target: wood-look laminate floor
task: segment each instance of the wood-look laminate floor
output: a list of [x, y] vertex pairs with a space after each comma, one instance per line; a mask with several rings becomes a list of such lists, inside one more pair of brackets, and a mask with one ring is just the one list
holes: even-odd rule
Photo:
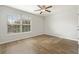
[[78, 42], [77, 41], [67, 40], [69, 39], [64, 39], [52, 36], [46, 35], [39, 35], [41, 36], [32, 37], [30, 38], [17, 41], [8, 43], [1, 45], [0, 46], [0, 53], [5, 54], [77, 54], [78, 52]]

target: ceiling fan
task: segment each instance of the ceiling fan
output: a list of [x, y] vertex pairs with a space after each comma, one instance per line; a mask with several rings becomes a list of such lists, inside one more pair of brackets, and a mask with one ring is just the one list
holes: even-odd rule
[[47, 9], [52, 8], [51, 4], [50, 6], [44, 5], [37, 5], [40, 9], [34, 11], [40, 11], [40, 15], [41, 14], [45, 12], [51, 12], [51, 11]]

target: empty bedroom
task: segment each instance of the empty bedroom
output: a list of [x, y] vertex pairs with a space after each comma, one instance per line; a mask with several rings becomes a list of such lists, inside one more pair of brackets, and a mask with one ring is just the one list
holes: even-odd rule
[[78, 54], [78, 48], [79, 32], [79, 6], [77, 5], [0, 5], [0, 54]]

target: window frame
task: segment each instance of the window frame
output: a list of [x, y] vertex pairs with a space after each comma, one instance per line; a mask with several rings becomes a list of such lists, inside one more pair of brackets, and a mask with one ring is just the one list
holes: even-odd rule
[[[20, 20], [20, 24], [10, 24], [8, 23], [8, 18], [7, 18], [7, 32], [8, 34], [30, 33], [32, 29], [31, 27], [32, 27], [32, 24], [31, 23], [32, 23], [31, 19], [26, 19], [28, 21], [29, 20], [30, 22], [29, 24], [22, 24], [22, 19]], [[20, 32], [10, 32], [8, 31], [8, 25], [19, 25], [20, 26]], [[30, 26], [30, 28], [29, 28], [30, 30], [29, 31], [24, 31], [24, 32], [22, 31], [22, 26], [25, 25], [27, 26], [27, 25]], [[15, 15], [10, 15], [10, 16], [15, 16]], [[8, 17], [9, 17], [9, 16]]]

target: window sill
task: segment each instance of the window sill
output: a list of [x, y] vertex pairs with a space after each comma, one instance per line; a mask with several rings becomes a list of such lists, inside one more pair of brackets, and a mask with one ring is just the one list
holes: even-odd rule
[[7, 33], [7, 35], [14, 35], [25, 34], [33, 32], [31, 31], [27, 32], [23, 32], [17, 33]]

